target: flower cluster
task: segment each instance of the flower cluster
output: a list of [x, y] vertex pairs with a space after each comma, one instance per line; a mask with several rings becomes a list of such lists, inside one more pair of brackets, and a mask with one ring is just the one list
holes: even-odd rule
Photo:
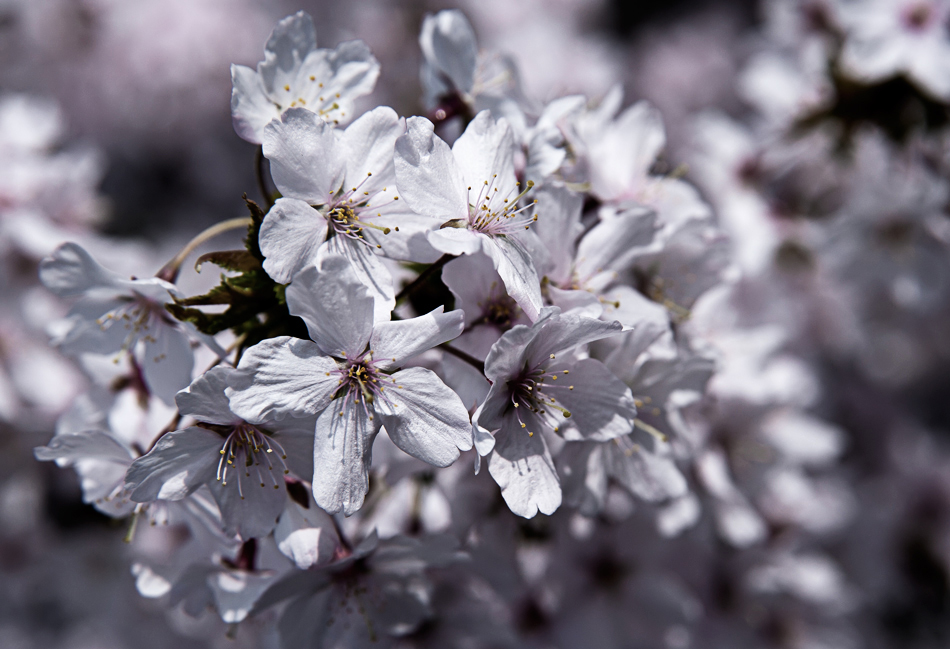
[[[788, 647], [858, 646], [849, 621], [863, 603], [832, 544], [855, 544], [859, 496], [840, 472], [849, 417], [873, 390], [900, 390], [941, 365], [950, 288], [947, 142], [907, 125], [907, 105], [929, 114], [949, 102], [947, 7], [934, 1], [779, 2], [739, 80], [739, 94], [757, 117], [746, 124], [710, 110], [694, 117], [682, 167], [671, 166], [661, 112], [645, 100], [626, 107], [619, 85], [597, 99], [574, 94], [539, 103], [522, 88], [514, 61], [481, 48], [465, 15], [452, 9], [426, 16], [419, 35], [426, 116], [403, 117], [387, 105], [359, 111], [380, 76], [380, 64], [361, 40], [319, 49], [311, 16], [301, 12], [279, 21], [256, 69], [232, 65], [231, 113], [236, 134], [259, 147], [260, 202], [246, 201], [250, 215], [211, 226], [147, 279], [127, 278], [95, 261], [95, 240], [61, 244], [38, 264], [40, 281], [72, 306], [52, 330], [54, 347], [81, 367], [93, 387], [62, 410], [55, 436], [34, 455], [77, 470], [85, 501], [109, 517], [128, 519], [137, 589], [197, 618], [210, 607], [232, 631], [275, 618], [283, 647], [689, 646], [695, 634], [716, 647], [752, 646], [776, 627]], [[187, 256], [216, 235], [245, 229], [244, 249], [209, 251], [198, 260], [224, 269], [219, 285], [190, 297], [179, 275]], [[53, 212], [57, 228], [91, 218], [90, 196]], [[901, 99], [893, 111], [862, 111], [861, 101], [888, 85]], [[23, 118], [14, 102], [0, 108], [0, 146], [28, 150], [41, 144], [3, 139], [4, 121]], [[26, 228], [20, 215], [4, 216], [3, 228]], [[714, 536], [736, 552], [711, 556]], [[855, 386], [826, 399], [835, 380]], [[30, 206], [34, 196], [0, 201]]]

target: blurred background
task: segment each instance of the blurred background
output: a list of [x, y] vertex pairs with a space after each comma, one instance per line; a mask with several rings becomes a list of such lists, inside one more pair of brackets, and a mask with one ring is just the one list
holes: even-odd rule
[[[453, 6], [466, 12], [484, 49], [505, 52], [517, 62], [526, 94], [543, 102], [574, 92], [598, 99], [619, 82], [628, 104], [645, 98], [662, 112], [668, 139], [662, 162], [699, 186], [729, 235], [744, 231], [741, 204], [717, 191], [731, 181], [753, 188], [790, 237], [775, 245], [775, 263], [808, 268], [823, 254], [804, 231], [820, 222], [823, 242], [847, 236], [855, 247], [870, 246], [840, 213], [887, 212], [868, 240], [905, 242], [914, 234], [881, 203], [903, 191], [917, 192], [898, 206], [929, 210], [925, 242], [912, 244], [921, 284], [901, 284], [873, 257], [834, 253], [827, 265], [861, 290], [854, 294], [813, 284], [797, 303], [799, 284], [751, 284], [738, 296], [747, 325], [778, 319], [793, 330], [784, 349], [810, 365], [809, 406], [843, 434], [820, 508], [800, 515], [805, 519], [834, 518], [814, 544], [835, 564], [774, 564], [772, 572], [759, 573], [763, 592], [780, 592], [788, 607], [841, 607], [824, 633], [796, 634], [752, 600], [742, 600], [723, 578], [716, 624], [743, 627], [734, 647], [950, 647], [950, 354], [945, 183], [947, 179], [946, 105], [903, 80], [865, 95], [838, 83], [834, 100], [791, 119], [781, 111], [793, 84], [817, 69], [823, 80], [806, 86], [810, 91], [837, 80], [809, 62], [807, 19], [820, 24], [827, 3], [742, 0], [465, 0], [455, 3], [396, 0], [307, 1], [221, 0], [0, 0], [0, 137], [0, 202], [5, 263], [0, 338], [0, 648], [234, 647], [215, 620], [197, 621], [137, 595], [123, 527], [85, 504], [74, 472], [34, 461], [31, 449], [50, 440], [57, 418], [83, 388], [82, 374], [45, 347], [46, 331], [64, 309], [36, 286], [36, 261], [61, 239], [92, 230], [109, 266], [129, 274], [154, 272], [204, 226], [246, 213], [242, 195], [258, 200], [254, 146], [234, 135], [230, 114], [230, 63], [256, 66], [276, 21], [303, 8], [313, 16], [320, 47], [359, 37], [370, 46], [383, 68], [374, 93], [360, 100], [360, 109], [389, 104], [404, 116], [423, 114], [418, 31], [425, 14]], [[769, 150], [740, 159], [735, 150], [773, 141], [776, 129], [796, 129], [815, 116], [845, 125], [836, 135], [813, 143], [806, 138], [769, 159]], [[729, 412], [720, 413], [713, 432], [738, 474], [756, 451], [730, 428]], [[735, 570], [751, 557], [712, 537], [704, 542], [719, 571]], [[923, 162], [928, 182], [904, 168], [877, 168], [898, 157], [893, 146]], [[785, 510], [769, 519], [771, 539], [803, 523]], [[703, 647], [703, 639], [667, 633], [665, 647]], [[28, 219], [31, 210], [45, 210], [56, 227], [42, 229]], [[847, 138], [850, 127], [874, 129], [868, 145]], [[777, 58], [796, 61], [797, 77], [768, 66]], [[776, 306], [773, 293], [782, 285], [792, 305]], [[885, 297], [877, 292], [876, 269], [888, 277]], [[18, 192], [32, 182], [37, 187], [19, 204]]]

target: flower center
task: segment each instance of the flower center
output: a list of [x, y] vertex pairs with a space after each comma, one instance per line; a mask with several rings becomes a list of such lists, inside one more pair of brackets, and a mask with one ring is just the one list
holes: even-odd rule
[[929, 2], [919, 2], [905, 9], [903, 16], [904, 23], [911, 31], [922, 31], [931, 23], [935, 13], [932, 6]]
[[[115, 326], [121, 326], [128, 332], [121, 348], [124, 351], [130, 351], [137, 341], [141, 339], [149, 343], [158, 342], [152, 332], [163, 322], [168, 322], [164, 317], [164, 306], [139, 294], [134, 294], [123, 305], [107, 313], [95, 321], [103, 332]], [[164, 357], [155, 357], [154, 361], [159, 362]]]
[[234, 427], [225, 439], [220, 451], [220, 456], [216, 477], [225, 487], [228, 483], [228, 475], [230, 471], [237, 476], [237, 486], [241, 499], [244, 500], [243, 482], [258, 484], [263, 488], [269, 483], [277, 490], [283, 481], [283, 476], [290, 473], [285, 461], [287, 457], [285, 451], [277, 441], [253, 425], [243, 422]]
[[539, 214], [528, 211], [537, 203], [537, 199], [519, 208], [518, 203], [534, 185], [533, 181], [528, 181], [526, 189], [515, 196], [511, 196], [520, 186], [519, 182], [515, 182], [515, 187], [508, 195], [500, 196], [497, 184], [497, 173], [489, 180], [484, 180], [473, 203], [471, 195], [474, 187], [469, 186], [469, 229], [492, 236], [512, 234], [524, 229], [529, 229], [530, 225], [538, 220]]
[[[365, 240], [366, 228], [378, 231], [385, 235], [390, 234], [391, 228], [375, 224], [371, 220], [383, 216], [383, 210], [399, 201], [399, 197], [392, 194], [387, 187], [365, 190], [364, 185], [373, 176], [369, 171], [362, 181], [348, 190], [342, 191], [331, 199], [329, 211], [325, 214], [329, 228], [327, 237], [338, 236], [379, 249], [381, 245]], [[328, 208], [316, 208], [319, 212]]]
[[[537, 416], [541, 423], [548, 426], [555, 432], [559, 432], [559, 426], [563, 420], [571, 417], [571, 412], [558, 403], [558, 394], [563, 394], [563, 390], [572, 391], [575, 387], [564, 382], [557, 384], [559, 376], [567, 378], [569, 370], [554, 370], [544, 367], [540, 367], [527, 371], [514, 381], [508, 383], [511, 394], [511, 401], [521, 428], [527, 430], [529, 437], [536, 432], [529, 429], [521, 413], [521, 409], [525, 408]], [[556, 357], [551, 353], [551, 360]]]
[[336, 398], [344, 398], [344, 409], [351, 407], [361, 407], [369, 420], [373, 420], [373, 405], [377, 400], [389, 402], [384, 390], [387, 384], [395, 386], [396, 380], [381, 372], [376, 366], [377, 361], [372, 358], [371, 350], [354, 360], [347, 360], [335, 371], [339, 376], [340, 387], [337, 392]]

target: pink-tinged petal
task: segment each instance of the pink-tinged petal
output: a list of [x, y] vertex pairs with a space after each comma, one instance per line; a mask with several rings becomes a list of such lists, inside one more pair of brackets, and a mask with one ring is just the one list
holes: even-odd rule
[[264, 155], [270, 162], [271, 174], [276, 185], [284, 197], [299, 199], [313, 205], [325, 205], [343, 182], [345, 170], [345, 155], [336, 130], [313, 112], [299, 108], [293, 108], [284, 112], [279, 120], [272, 121], [264, 128], [263, 147]]
[[281, 284], [289, 284], [297, 273], [307, 266], [315, 262], [318, 248], [324, 243], [327, 233], [327, 221], [323, 214], [304, 201], [290, 198], [279, 198], [268, 212], [260, 228], [259, 242], [261, 250], [265, 258], [263, 265], [265, 270], [274, 281]]
[[434, 15], [428, 15], [424, 20], [419, 38], [420, 47], [428, 64], [449, 80], [455, 89], [463, 93], [470, 93], [473, 89], [478, 50], [475, 34], [463, 13], [458, 10], [443, 10]]
[[467, 219], [469, 210], [466, 186], [460, 169], [451, 150], [445, 142], [435, 135], [433, 124], [423, 117], [411, 117], [407, 122], [407, 132], [396, 140], [394, 160], [397, 186], [400, 193], [400, 200], [405, 200], [411, 209], [417, 213], [435, 219], [442, 223], [455, 219]]
[[443, 312], [444, 307], [440, 306], [428, 314], [405, 320], [378, 322], [373, 331], [370, 341], [370, 346], [379, 368], [384, 369], [401, 366], [406, 361], [425, 351], [459, 336], [463, 329], [463, 311], [455, 310], [448, 313]]
[[327, 407], [317, 420], [314, 447], [313, 495], [317, 504], [328, 513], [333, 514], [343, 511], [347, 517], [360, 509], [369, 487], [369, 468], [371, 461], [372, 444], [381, 424], [378, 418], [370, 419], [372, 415], [360, 404], [355, 404], [344, 398], [337, 398]]
[[64, 243], [55, 250], [51, 256], [44, 259], [40, 264], [39, 274], [42, 282], [52, 292], [62, 297], [77, 296], [98, 289], [107, 289], [114, 290], [120, 287], [123, 280], [119, 275], [103, 267], [97, 262], [80, 245], [73, 243]]
[[153, 325], [141, 336], [144, 343], [144, 352], [139, 362], [148, 388], [151, 393], [166, 403], [172, 404], [176, 394], [191, 383], [194, 364], [194, 355], [189, 339], [185, 333], [167, 324], [160, 322], [158, 318], [152, 318]]
[[264, 127], [272, 120], [279, 117], [280, 111], [266, 93], [260, 75], [253, 69], [240, 65], [231, 65], [232, 88], [231, 103], [232, 123], [235, 131], [242, 139], [255, 144], [262, 144]]
[[452, 146], [452, 151], [466, 183], [471, 189], [467, 191], [467, 202], [473, 205], [480, 204], [479, 197], [486, 196], [488, 191], [493, 198], [491, 205], [500, 205], [505, 198], [512, 200], [518, 195], [514, 165], [514, 138], [508, 122], [503, 119], [496, 121], [489, 111], [481, 111]]
[[374, 299], [368, 287], [363, 284], [354, 270], [350, 259], [340, 256], [333, 256], [323, 259], [320, 267], [310, 266], [300, 273], [286, 291], [287, 306], [291, 314], [301, 317], [307, 325], [311, 337], [326, 355], [355, 358], [364, 351], [372, 333], [374, 317]]
[[559, 480], [553, 461], [541, 434], [542, 425], [527, 413], [524, 430], [514, 417], [507, 417], [503, 427], [495, 436], [495, 447], [489, 459], [489, 472], [501, 489], [501, 493], [510, 510], [517, 515], [527, 518], [533, 517], [539, 512], [550, 515], [561, 505], [562, 495]]
[[375, 408], [393, 443], [403, 451], [434, 466], [443, 467], [450, 465], [459, 457], [459, 451], [472, 449], [472, 435], [468, 412], [456, 394], [442, 382], [434, 372], [418, 367], [396, 372], [392, 377], [394, 383], [386, 388], [384, 396], [376, 401]]
[[225, 391], [229, 384], [228, 379], [237, 372], [234, 368], [220, 366], [211, 369], [193, 381], [191, 385], [176, 395], [175, 401], [182, 416], [190, 416], [202, 422], [216, 424], [232, 424], [238, 421], [238, 417], [231, 412]]
[[179, 500], [187, 496], [204, 484], [214, 480], [216, 468], [221, 457], [219, 452], [224, 441], [220, 435], [205, 429], [194, 427], [168, 433], [161, 437], [152, 450], [132, 463], [126, 476], [126, 487], [131, 490], [131, 499], [136, 502], [150, 502], [157, 499], [170, 500]]
[[238, 366], [239, 372], [232, 376], [227, 393], [232, 411], [247, 421], [259, 423], [272, 419], [283, 419], [288, 416], [299, 418], [316, 415], [326, 407], [339, 384], [336, 362], [325, 355], [314, 342], [283, 336], [265, 340], [245, 351]]

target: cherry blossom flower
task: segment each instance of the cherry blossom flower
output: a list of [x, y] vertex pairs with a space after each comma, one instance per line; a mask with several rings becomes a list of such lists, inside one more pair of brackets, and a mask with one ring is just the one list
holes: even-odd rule
[[[167, 402], [171, 402], [175, 393], [190, 383], [194, 360], [189, 338], [181, 325], [172, 320], [164, 307], [177, 293], [175, 286], [158, 278], [127, 280], [101, 266], [82, 248], [76, 244], [66, 242], [40, 264], [40, 277], [47, 288], [61, 297], [82, 297], [68, 315], [68, 330], [53, 342], [66, 355], [132, 353], [137, 361], [149, 390]], [[213, 341], [205, 337], [206, 342], [213, 345]]]
[[950, 16], [950, 5], [940, 0], [864, 0], [859, 2], [841, 3], [839, 9], [841, 22], [846, 32], [846, 39], [841, 54], [841, 66], [848, 76], [866, 82], [883, 81], [898, 74], [905, 74], [926, 92], [945, 101], [950, 100], [950, 34], [947, 23]]
[[241, 372], [228, 391], [232, 408], [248, 421], [259, 422], [271, 418], [317, 416], [314, 449], [313, 494], [318, 505], [328, 512], [351, 514], [360, 508], [368, 488], [368, 476], [373, 440], [384, 424], [391, 440], [403, 451], [435, 466], [446, 466], [458, 459], [459, 451], [471, 449], [470, 417], [459, 399], [432, 371], [419, 367], [398, 369], [413, 357], [462, 333], [462, 311], [443, 312], [442, 307], [424, 316], [402, 321], [374, 321], [373, 298], [350, 270], [346, 259], [328, 256], [320, 268], [305, 269], [287, 290], [288, 307], [306, 322], [312, 341], [280, 337], [265, 340], [246, 351], [238, 367]]
[[372, 91], [379, 73], [379, 64], [363, 41], [351, 41], [343, 43], [333, 50], [316, 48], [316, 35], [311, 17], [303, 11], [279, 21], [265, 47], [265, 60], [259, 63], [256, 71], [242, 65], [232, 65], [231, 70], [233, 88], [231, 102], [232, 115], [235, 131], [245, 140], [259, 144], [263, 142], [263, 132], [266, 125], [290, 108], [303, 107], [333, 124], [347, 123], [353, 117], [354, 100]]
[[348, 259], [352, 270], [377, 298], [377, 317], [386, 317], [395, 304], [391, 276], [376, 253], [396, 259], [424, 262], [434, 261], [437, 254], [425, 240], [424, 230], [438, 225], [432, 219], [415, 215], [397, 195], [392, 157], [395, 140], [405, 132], [404, 121], [390, 108], [380, 107], [365, 114], [340, 133], [314, 114], [302, 109], [290, 109], [264, 129], [264, 155], [270, 160], [272, 175], [282, 196], [268, 213], [261, 228], [260, 243], [265, 259], [264, 268], [275, 281], [287, 284], [304, 268], [318, 263], [324, 255], [337, 255]]
[[475, 416], [476, 425], [494, 434], [495, 441], [488, 469], [501, 488], [506, 502], [514, 513], [529, 518], [539, 512], [551, 514], [561, 504], [561, 491], [556, 470], [543, 435], [552, 431], [569, 441], [593, 440], [604, 441], [631, 433], [637, 411], [630, 390], [599, 361], [589, 358], [580, 358], [572, 353], [578, 346], [622, 332], [620, 322], [606, 322], [573, 312], [562, 314], [557, 307], [546, 307], [532, 326], [519, 325], [504, 334], [493, 347], [486, 360], [486, 375], [492, 383], [491, 391]]
[[460, 114], [467, 119], [483, 110], [490, 110], [496, 117], [505, 117], [519, 135], [525, 132], [526, 123], [520, 104], [525, 103], [516, 66], [510, 58], [499, 54], [479, 50], [474, 31], [465, 15], [460, 10], [450, 9], [425, 16], [418, 41], [424, 57], [421, 73], [426, 106], [439, 121]]
[[286, 502], [285, 476], [292, 474], [307, 478], [311, 472], [312, 420], [268, 421], [254, 425], [242, 420], [230, 410], [225, 392], [229, 379], [237, 370], [219, 366], [209, 371], [176, 396], [180, 414], [197, 420], [194, 426], [168, 433], [160, 438], [153, 449], [132, 464], [126, 478], [126, 486], [135, 502], [150, 502], [154, 500], [180, 500], [204, 485], [208, 485], [220, 509], [226, 530], [246, 538], [264, 536], [272, 530]]
[[451, 148], [434, 134], [433, 125], [426, 118], [416, 117], [407, 120], [407, 133], [397, 140], [395, 158], [397, 184], [402, 195], [413, 211], [440, 221], [442, 227], [428, 233], [429, 244], [444, 253], [454, 255], [482, 252], [490, 257], [508, 292], [531, 319], [537, 318], [542, 303], [538, 277], [530, 250], [539, 246], [529, 229], [538, 218], [531, 204], [519, 206], [520, 200], [534, 184], [530, 181], [522, 192], [514, 171], [514, 143], [511, 130], [504, 118], [496, 122], [489, 112], [483, 111], [473, 120]]

